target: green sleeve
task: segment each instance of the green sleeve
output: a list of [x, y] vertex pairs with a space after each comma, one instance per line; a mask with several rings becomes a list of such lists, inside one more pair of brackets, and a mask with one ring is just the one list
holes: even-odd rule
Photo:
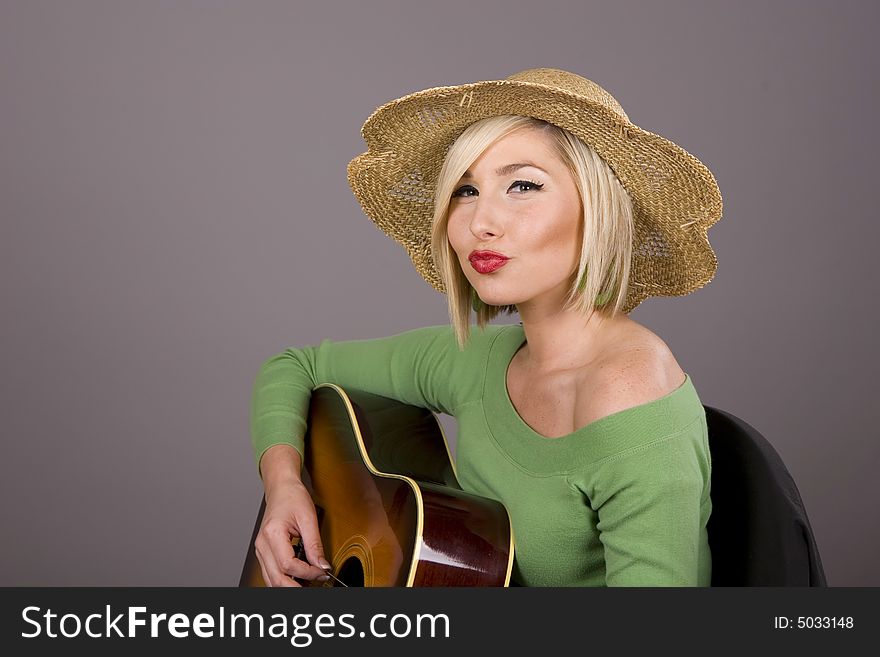
[[598, 514], [599, 539], [605, 548], [606, 586], [707, 586], [708, 547], [704, 524], [708, 517], [710, 462], [701, 431], [702, 423], [696, 420], [687, 429], [607, 459], [596, 471], [592, 503]]
[[471, 338], [464, 351], [460, 351], [451, 325], [441, 325], [413, 329], [387, 337], [336, 342], [326, 339], [318, 345], [287, 349], [263, 362], [259, 369], [253, 388], [250, 413], [250, 430], [253, 453], [258, 469], [261, 456], [270, 447], [277, 444], [290, 444], [302, 454], [312, 388], [321, 383], [330, 383], [379, 395], [446, 414], [453, 414], [461, 399], [468, 391], [468, 381], [463, 380], [462, 365], [469, 351], [478, 350], [485, 341], [478, 329], [471, 328]]

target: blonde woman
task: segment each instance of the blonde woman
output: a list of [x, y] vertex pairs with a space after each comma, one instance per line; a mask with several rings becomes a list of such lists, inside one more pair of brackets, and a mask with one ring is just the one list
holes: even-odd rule
[[[430, 326], [379, 339], [332, 342], [286, 350], [262, 363], [253, 389], [251, 424], [254, 456], [265, 487], [266, 508], [255, 546], [265, 582], [271, 586], [299, 586], [293, 579], [325, 579], [326, 562], [311, 498], [300, 478], [310, 391], [322, 381], [359, 389], [457, 417], [456, 473], [463, 490], [503, 502], [510, 516], [516, 546], [511, 584], [529, 586], [709, 586], [712, 560], [707, 539], [711, 466], [704, 409], [692, 382], [661, 338], [626, 315], [646, 297], [685, 295], [710, 282], [717, 265], [706, 230], [721, 217], [721, 198], [714, 177], [697, 159], [673, 143], [632, 124], [616, 100], [596, 83], [567, 71], [528, 69], [504, 79], [428, 89], [389, 102], [373, 112], [362, 130], [369, 149], [349, 164], [349, 181], [364, 210], [380, 229], [405, 247], [420, 275], [448, 298], [450, 325]], [[498, 314], [517, 311], [520, 324], [489, 324]], [[306, 559], [296, 559], [289, 541], [301, 536]]]

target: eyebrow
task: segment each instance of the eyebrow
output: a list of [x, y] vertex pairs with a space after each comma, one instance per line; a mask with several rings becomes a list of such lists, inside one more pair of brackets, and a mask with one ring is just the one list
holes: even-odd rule
[[[530, 162], [522, 162], [518, 163], [514, 163], [505, 165], [498, 168], [495, 172], [496, 176], [503, 176], [508, 175], [524, 167], [533, 167], [549, 175], [549, 173], [540, 167]], [[467, 170], [461, 177], [463, 179], [472, 179], [473, 177], [471, 171]]]

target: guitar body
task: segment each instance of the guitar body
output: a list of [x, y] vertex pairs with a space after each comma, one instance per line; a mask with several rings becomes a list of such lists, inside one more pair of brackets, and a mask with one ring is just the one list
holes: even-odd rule
[[[467, 586], [509, 586], [514, 554], [509, 514], [500, 502], [461, 491], [440, 423], [431, 411], [361, 391], [345, 390], [333, 384], [321, 384], [312, 391], [302, 477], [316, 506], [319, 527], [326, 558], [330, 561], [333, 574], [348, 586], [384, 587]], [[241, 576], [239, 586], [265, 586], [254, 547], [265, 507], [265, 497], [260, 507]], [[337, 586], [333, 579], [326, 583], [297, 580], [308, 586]]]

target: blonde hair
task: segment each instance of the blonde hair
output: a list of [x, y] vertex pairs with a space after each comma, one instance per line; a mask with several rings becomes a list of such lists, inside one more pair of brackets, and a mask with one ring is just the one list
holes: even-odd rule
[[[460, 267], [457, 256], [447, 237], [448, 211], [452, 194], [462, 175], [488, 147], [503, 137], [522, 129], [538, 130], [550, 136], [554, 150], [571, 173], [579, 193], [583, 215], [583, 236], [578, 268], [572, 278], [563, 309], [575, 309], [589, 317], [594, 311], [612, 319], [620, 312], [626, 298], [632, 251], [633, 215], [631, 199], [607, 163], [589, 146], [566, 130], [545, 121], [530, 117], [507, 115], [486, 118], [469, 125], [449, 147], [436, 183], [432, 229], [432, 254], [447, 293], [450, 318], [460, 349], [467, 343], [470, 333], [470, 314], [475, 292]], [[512, 314], [518, 310], [515, 305], [493, 306], [479, 301], [476, 310], [477, 323], [481, 330], [500, 313]]]

